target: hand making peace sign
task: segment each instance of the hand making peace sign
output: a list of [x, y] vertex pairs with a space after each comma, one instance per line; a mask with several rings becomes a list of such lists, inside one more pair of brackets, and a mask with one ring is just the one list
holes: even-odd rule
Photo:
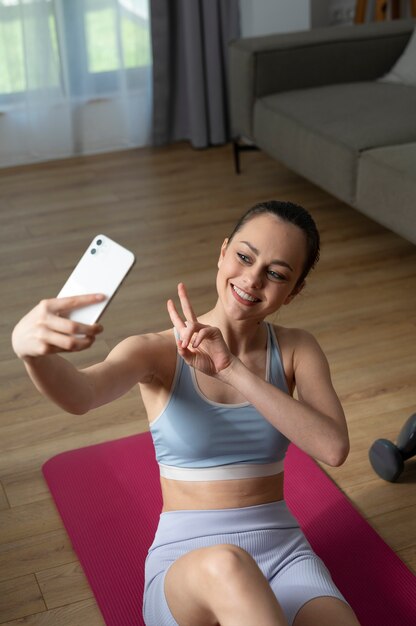
[[168, 300], [167, 306], [170, 317], [179, 337], [177, 341], [178, 351], [187, 364], [208, 375], [215, 377], [229, 366], [235, 358], [230, 351], [224, 340], [221, 332], [218, 328], [202, 324], [198, 320], [192, 308], [184, 283], [179, 283], [178, 292], [184, 320], [179, 314], [172, 300]]

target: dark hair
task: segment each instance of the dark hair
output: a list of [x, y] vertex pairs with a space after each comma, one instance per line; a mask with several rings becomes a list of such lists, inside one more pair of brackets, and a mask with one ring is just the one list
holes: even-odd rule
[[229, 237], [230, 242], [237, 232], [248, 222], [255, 217], [264, 214], [270, 214], [279, 219], [293, 224], [302, 230], [305, 234], [307, 246], [307, 254], [303, 270], [301, 275], [297, 282], [297, 286], [301, 286], [310, 270], [314, 268], [319, 259], [320, 249], [320, 237], [319, 232], [315, 223], [308, 211], [299, 205], [291, 202], [279, 201], [272, 200], [257, 204], [248, 210], [240, 219]]

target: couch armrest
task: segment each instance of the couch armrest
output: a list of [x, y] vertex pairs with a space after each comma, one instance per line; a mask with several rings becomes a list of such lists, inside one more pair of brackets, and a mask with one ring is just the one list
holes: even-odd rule
[[233, 138], [242, 136], [252, 139], [252, 122], [254, 102], [258, 98], [274, 93], [330, 84], [373, 80], [388, 72], [404, 49], [416, 24], [415, 20], [397, 20], [342, 27], [328, 27], [300, 32], [239, 39], [229, 43], [230, 107]]

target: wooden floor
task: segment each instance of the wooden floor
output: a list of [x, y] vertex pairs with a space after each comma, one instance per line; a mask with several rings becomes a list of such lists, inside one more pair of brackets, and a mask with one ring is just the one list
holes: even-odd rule
[[136, 252], [137, 264], [104, 317], [105, 333], [90, 351], [70, 358], [80, 365], [101, 359], [124, 336], [169, 327], [164, 301], [175, 293], [179, 279], [188, 285], [197, 313], [213, 305], [217, 254], [236, 217], [259, 200], [275, 198], [300, 202], [311, 211], [321, 230], [323, 242], [321, 261], [303, 294], [279, 314], [279, 323], [307, 328], [317, 336], [329, 357], [335, 385], [347, 413], [351, 442], [351, 454], [343, 467], [326, 470], [407, 566], [416, 571], [416, 462], [408, 461], [403, 479], [396, 484], [385, 483], [374, 474], [368, 462], [368, 448], [377, 437], [395, 439], [406, 418], [416, 410], [416, 247], [373, 222], [258, 152], [243, 155], [243, 174], [234, 175], [230, 146], [201, 151], [182, 144], [162, 149], [144, 149], [0, 171], [1, 382], [0, 451], [0, 623], [45, 626], [96, 626], [104, 624], [41, 475], [41, 464], [58, 452], [147, 430], [143, 407], [134, 390], [116, 402], [83, 416], [69, 416], [41, 397], [33, 388], [10, 346], [10, 334], [15, 322], [39, 300], [56, 294], [93, 235], [103, 232]]

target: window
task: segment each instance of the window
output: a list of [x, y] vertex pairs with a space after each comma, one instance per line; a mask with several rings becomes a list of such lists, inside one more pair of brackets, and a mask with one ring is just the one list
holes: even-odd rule
[[[18, 94], [30, 89], [35, 91], [49, 87], [59, 87], [59, 61], [57, 32], [52, 0], [44, 0], [42, 15], [37, 10], [38, 2], [29, 2], [29, 0], [2, 0], [0, 4], [0, 98], [4, 101], [9, 102], [18, 98]], [[26, 55], [31, 55], [31, 64], [26, 63]]]
[[150, 136], [152, 103], [151, 58], [148, 0], [0, 0], [0, 114], [0, 166], [20, 164], [41, 160], [120, 149], [148, 144]]
[[119, 56], [117, 35], [119, 31], [122, 51], [121, 57], [125, 68], [132, 69], [150, 65], [150, 44], [149, 40], [147, 2], [134, 3], [130, 0], [121, 0], [120, 30], [118, 26], [116, 13], [101, 0], [96, 0], [84, 16], [87, 47], [88, 71], [93, 73], [113, 71], [119, 68]]
[[139, 88], [144, 72], [148, 72], [151, 60], [148, 20], [148, 0], [0, 0], [0, 103], [18, 102], [26, 91], [50, 90], [60, 92], [63, 96], [94, 97], [113, 92], [119, 88], [119, 70], [126, 70], [125, 78], [129, 88]]

